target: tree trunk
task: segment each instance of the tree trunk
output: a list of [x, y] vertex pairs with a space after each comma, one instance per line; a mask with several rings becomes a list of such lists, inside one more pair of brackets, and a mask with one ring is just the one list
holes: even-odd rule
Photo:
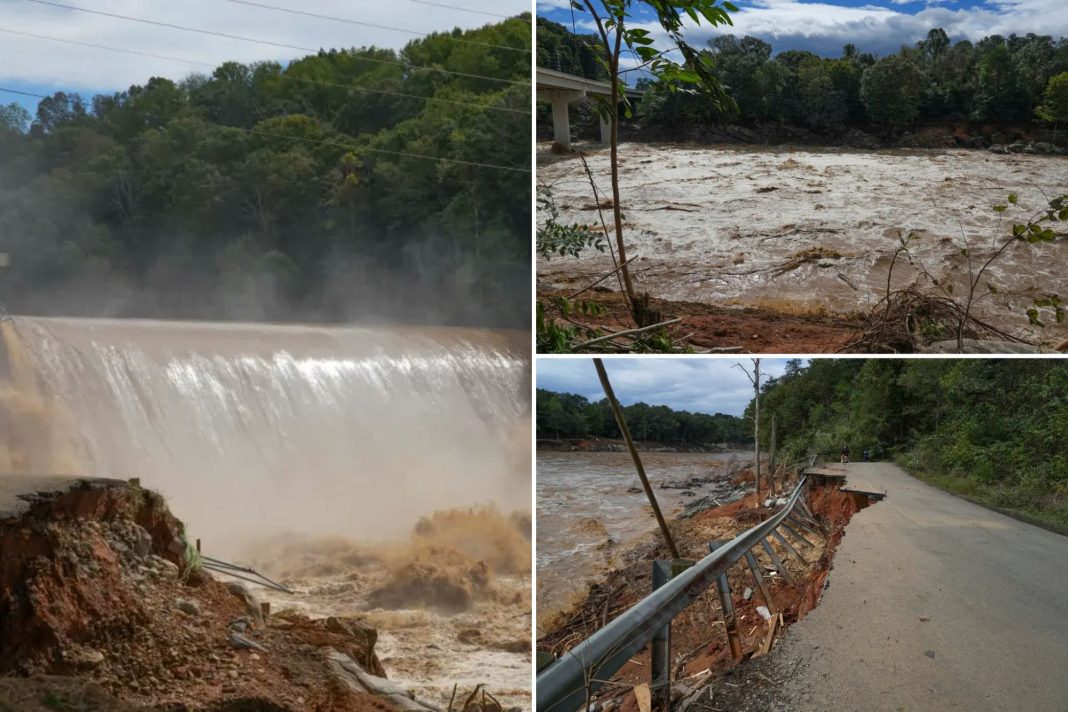
[[760, 495], [760, 454], [759, 433], [760, 393], [759, 389], [760, 377], [760, 359], [755, 359], [754, 387], [755, 397], [754, 422], [755, 469], [755, 485], [757, 498], [759, 507]]
[[610, 111], [611, 124], [610, 147], [611, 181], [613, 200], [613, 217], [615, 225], [616, 242], [621, 271], [627, 298], [633, 313], [635, 300], [635, 293], [627, 262], [623, 233], [618, 168], [618, 138], [619, 116], [619, 76], [618, 72], [622, 26], [616, 28], [617, 37], [616, 46], [610, 60], [610, 80], [612, 85]]
[[768, 474], [769, 488], [771, 496], [775, 496], [776, 489], [775, 482], [775, 466], [777, 433], [776, 428], [776, 418], [773, 413], [771, 424], [771, 438], [769, 454], [769, 463]]

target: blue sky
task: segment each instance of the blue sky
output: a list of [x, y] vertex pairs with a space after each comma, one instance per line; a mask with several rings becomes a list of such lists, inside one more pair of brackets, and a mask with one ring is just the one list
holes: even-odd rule
[[[776, 52], [791, 49], [809, 50], [825, 56], [838, 56], [846, 43], [854, 43], [860, 51], [883, 55], [896, 52], [902, 44], [912, 44], [933, 28], [942, 27], [954, 40], [965, 39], [975, 40], [990, 34], [1029, 33], [1068, 36], [1068, 0], [926, 0], [832, 0], [814, 1], [792, 0], [734, 0], [740, 11], [732, 15], [734, 27], [687, 26], [686, 37], [691, 44], [702, 46], [716, 34], [754, 35], [768, 41]], [[537, 0], [537, 14], [571, 27], [573, 18], [567, 0]], [[656, 38], [664, 33], [652, 23], [652, 14], [636, 1], [633, 23], [646, 25]], [[575, 11], [575, 25], [580, 33], [594, 30], [590, 14]]]
[[[666, 405], [674, 409], [713, 414], [718, 412], [741, 416], [753, 395], [752, 385], [744, 373], [733, 364], [741, 363], [751, 372], [753, 363], [747, 358], [693, 357], [688, 358], [607, 358], [603, 361], [617, 399], [626, 406], [640, 401], [652, 405]], [[591, 358], [538, 358], [536, 366], [536, 381], [539, 388], [582, 395], [593, 401], [600, 400], [604, 395]], [[782, 376], [787, 359], [761, 359], [761, 378]]]
[[[213, 67], [227, 60], [247, 62], [270, 60], [285, 62], [308, 52], [187, 32], [33, 3], [28, 0], [0, 0], [0, 87], [48, 95], [60, 90], [79, 92], [85, 96], [120, 91], [158, 76], [179, 80], [194, 72], [210, 73]], [[225, 0], [181, 0], [177, 2], [150, 0], [54, 0], [59, 3], [312, 49], [375, 45], [397, 49], [416, 37], [412, 34], [311, 17], [299, 16]], [[465, 8], [459, 10], [412, 0], [355, 3], [350, 0], [256, 0], [262, 4], [401, 28], [418, 33], [481, 26], [499, 19], [498, 15], [517, 14], [531, 9], [530, 0], [442, 0], [444, 4]], [[41, 36], [161, 55], [155, 58], [57, 42]], [[34, 112], [39, 99], [0, 92], [0, 104], [16, 102]]]

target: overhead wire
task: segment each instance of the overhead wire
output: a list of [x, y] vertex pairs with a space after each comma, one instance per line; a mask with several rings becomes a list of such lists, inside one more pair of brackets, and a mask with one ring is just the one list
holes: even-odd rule
[[[296, 15], [350, 24], [403, 33], [420, 37], [429, 37], [435, 33], [426, 33], [399, 27], [317, 13], [258, 2], [251, 0], [224, 0], [236, 4], [243, 5]], [[525, 53], [532, 53], [529, 49], [465, 39], [451, 36], [446, 33], [436, 33], [439, 38], [458, 43]]]
[[425, 0], [407, 0], [410, 2], [460, 11], [505, 19], [522, 21], [530, 23], [530, 19], [521, 17], [516, 15], [508, 15], [475, 9], [467, 7]]
[[[484, 110], [530, 115], [530, 111], [505, 107], [486, 106], [472, 102], [413, 94], [358, 85], [329, 82], [296, 76], [283, 72], [278, 78], [335, 88], [342, 88], [371, 93], [421, 100], [431, 102], [475, 107]], [[50, 41], [134, 55], [143, 56], [197, 66], [213, 67], [218, 65], [211, 63], [186, 59], [152, 53], [85, 42], [14, 30], [0, 26], [0, 32]]]
[[[321, 48], [314, 48], [268, 40], [248, 37], [210, 30], [98, 10], [46, 0], [24, 0], [36, 4], [75, 11], [188, 32], [274, 47], [318, 54]], [[530, 81], [516, 80], [461, 72], [422, 65], [417, 65], [398, 60], [390, 60], [360, 56], [360, 60], [376, 63], [397, 65], [412, 69], [416, 69], [475, 79], [518, 85], [529, 85]]]
[[[326, 145], [388, 155], [514, 172], [532, 172], [531, 168], [526, 168], [481, 162], [364, 146], [353, 146], [334, 141], [325, 141], [274, 133], [252, 128], [245, 133], [273, 136], [287, 140]], [[52, 6], [187, 31], [312, 52], [319, 50], [265, 40], [259, 40], [207, 30], [203, 30], [73, 6], [44, 0], [27, 0], [38, 4]], [[207, 63], [127, 49], [0, 28], [0, 30], [12, 34], [65, 43], [204, 66], [212, 66]], [[294, 80], [328, 86], [402, 96], [423, 100], [475, 106], [484, 110], [500, 110], [529, 114], [531, 112], [501, 107], [488, 107], [467, 102], [414, 95], [351, 85], [324, 82], [296, 77], [287, 77]], [[422, 67], [431, 70], [454, 75], [473, 77], [515, 84], [526, 84], [522, 82]], [[0, 87], [0, 91], [43, 99], [51, 98], [45, 95]], [[366, 60], [418, 68], [417, 66], [402, 62], [359, 57]]]
[[22, 91], [8, 88], [0, 87], [0, 92], [8, 93], [27, 96], [36, 98], [45, 99], [50, 98], [47, 96], [30, 92]]

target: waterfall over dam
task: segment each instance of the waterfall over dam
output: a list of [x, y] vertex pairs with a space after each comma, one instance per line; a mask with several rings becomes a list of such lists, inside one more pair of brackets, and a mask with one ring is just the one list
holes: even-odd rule
[[17, 317], [0, 325], [0, 472], [70, 474], [140, 480], [144, 486], [161, 491], [193, 537], [204, 537], [206, 550], [222, 554], [244, 538], [289, 531], [379, 539], [405, 534], [420, 516], [442, 508], [494, 502], [505, 508], [530, 508], [530, 332], [414, 327], [348, 327]]

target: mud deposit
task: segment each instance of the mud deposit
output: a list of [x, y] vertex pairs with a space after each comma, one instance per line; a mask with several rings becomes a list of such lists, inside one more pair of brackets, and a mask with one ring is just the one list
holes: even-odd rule
[[[544, 626], [561, 610], [574, 603], [576, 597], [584, 593], [590, 583], [600, 580], [608, 570], [620, 563], [620, 556], [657, 526], [643, 491], [633, 491], [641, 486], [628, 453], [612, 452], [556, 452], [538, 451], [536, 490], [538, 519], [537, 542], [538, 589], [537, 596], [539, 635], [545, 632]], [[712, 496], [725, 504], [742, 493], [732, 480], [731, 476], [752, 463], [747, 453], [643, 453], [642, 458], [662, 510], [667, 517], [678, 517], [686, 506], [703, 497]]]
[[[742, 652], [741, 660], [732, 659], [716, 589], [711, 587], [674, 620], [671, 633], [672, 657], [672, 701], [686, 700], [686, 707], [698, 702], [696, 709], [719, 709], [699, 704], [710, 687], [735, 685], [729, 679], [735, 669], [761, 656], [770, 625], [756, 608], [765, 605], [782, 616], [784, 627], [796, 622], [818, 605], [826, 578], [850, 517], [869, 504], [868, 498], [839, 490], [837, 482], [831, 481], [808, 487], [806, 497], [821, 527], [816, 532], [803, 532], [811, 547], [785, 534], [805, 560], [801, 562], [774, 538], [771, 546], [794, 580], [788, 583], [762, 547], [752, 550], [770, 588], [773, 609], [763, 598], [743, 561], [728, 572]], [[652, 559], [670, 559], [666, 547], [654, 534], [619, 556], [620, 565], [608, 573], [603, 580], [589, 587], [585, 596], [553, 619], [551, 629], [538, 640], [537, 650], [560, 656], [651, 592]], [[731, 504], [707, 509], [690, 518], [672, 522], [672, 532], [683, 558], [699, 559], [708, 554], [709, 541], [731, 539], [774, 513], [775, 508], [762, 507], [752, 494]], [[638, 712], [633, 687], [650, 683], [650, 654], [648, 646], [628, 662], [595, 696], [607, 709]], [[747, 588], [753, 589], [749, 599], [743, 594]]]
[[[920, 234], [914, 255], [939, 279], [962, 286], [968, 265], [959, 250], [963, 231], [976, 258], [986, 261], [1000, 216], [990, 209], [1014, 191], [1028, 210], [1044, 205], [1042, 190], [1052, 196], [1068, 188], [1068, 162], [1065, 158], [962, 150], [882, 151], [702, 148], [628, 143], [621, 147], [621, 181], [628, 256], [641, 255], [632, 268], [639, 289], [671, 301], [757, 307], [794, 315], [848, 315], [869, 309], [885, 292], [888, 269], [902, 230]], [[988, 322], [1026, 340], [1056, 343], [1068, 335], [1068, 324], [1030, 327], [1024, 311], [1037, 296], [1056, 291], [1068, 267], [1068, 253], [1062, 237], [1053, 244], [1017, 244], [988, 273], [999, 291], [984, 298], [977, 311]], [[600, 225], [589, 184], [578, 159], [539, 158], [538, 180], [551, 187], [562, 221]], [[538, 259], [538, 279], [551, 288], [579, 288], [612, 269], [609, 255], [589, 251], [578, 258]], [[608, 153], [593, 153], [587, 160], [602, 194], [610, 191]], [[893, 288], [914, 284], [928, 288], [915, 267], [897, 265], [894, 271]], [[1005, 215], [1019, 218], [1031, 215], [1030, 210]]]

